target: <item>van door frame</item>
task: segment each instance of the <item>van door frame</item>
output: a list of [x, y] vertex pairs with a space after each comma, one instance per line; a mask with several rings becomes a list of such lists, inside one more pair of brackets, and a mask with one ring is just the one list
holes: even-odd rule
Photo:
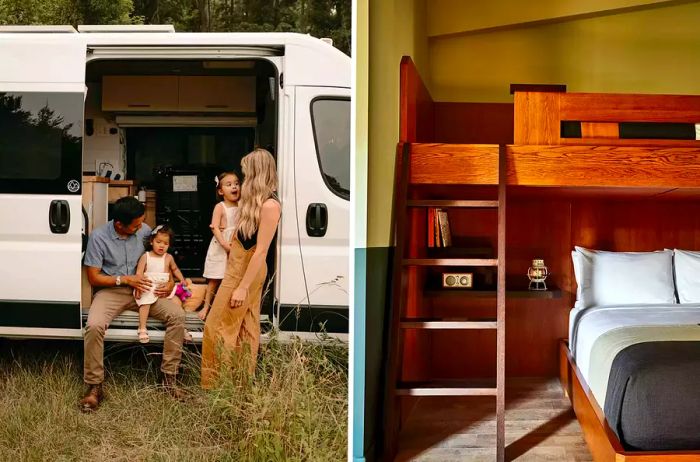
[[[290, 109], [293, 129], [293, 105], [288, 105], [288, 100], [285, 96], [286, 92], [282, 85], [284, 69], [284, 49], [277, 47], [257, 47], [232, 45], [212, 47], [203, 45], [199, 46], [151, 46], [139, 47], [124, 45], [93, 45], [87, 44], [86, 73], [89, 63], [99, 60], [258, 60], [265, 60], [271, 63], [276, 71], [275, 79], [276, 87], [276, 147], [275, 158], [280, 178], [279, 193], [283, 197], [287, 192], [285, 188], [292, 188], [294, 184], [288, 184], [282, 172], [287, 168], [285, 162], [286, 152], [293, 154], [293, 132], [289, 133], [287, 121], [291, 118], [285, 116]], [[267, 273], [276, 275], [271, 286], [274, 290], [270, 307], [263, 306], [263, 315], [268, 314], [274, 328], [279, 329], [278, 310], [279, 306], [280, 282], [279, 271], [282, 259], [282, 241], [279, 237], [282, 229], [282, 223], [280, 223], [276, 237], [274, 269], [269, 268]], [[290, 162], [293, 170], [293, 157]]]

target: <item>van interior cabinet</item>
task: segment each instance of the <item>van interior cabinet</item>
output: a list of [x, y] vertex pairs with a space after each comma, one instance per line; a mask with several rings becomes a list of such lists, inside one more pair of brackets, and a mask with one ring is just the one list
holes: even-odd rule
[[256, 82], [253, 76], [108, 76], [103, 76], [102, 110], [116, 112], [138, 111], [145, 112], [228, 112], [251, 114], [256, 112]]
[[153, 229], [156, 225], [156, 191], [146, 191], [145, 216], [144, 222], [148, 225]]
[[[87, 219], [85, 232], [89, 235], [93, 229], [97, 228], [107, 223], [108, 207], [108, 191], [109, 181], [107, 178], [96, 176], [85, 176], [83, 179], [82, 206], [86, 213]], [[85, 308], [89, 307], [93, 296], [92, 288], [88, 281], [85, 267], [82, 267], [81, 298], [81, 306]]]
[[88, 219], [86, 230], [88, 234], [94, 229], [106, 223], [107, 219], [108, 210], [107, 206], [108, 202], [108, 191], [109, 181], [107, 178], [96, 176], [85, 176], [83, 179], [82, 205], [86, 212]]
[[255, 113], [256, 109], [255, 102], [256, 97], [255, 84], [255, 78], [251, 76], [181, 76], [179, 80], [179, 111], [188, 112], [222, 112]]
[[115, 76], [105, 75], [102, 81], [102, 111], [178, 111], [178, 76]]
[[130, 180], [110, 180], [109, 183], [108, 201], [110, 204], [115, 202], [119, 199], [128, 195], [134, 196], [136, 193], [134, 183], [134, 181]]

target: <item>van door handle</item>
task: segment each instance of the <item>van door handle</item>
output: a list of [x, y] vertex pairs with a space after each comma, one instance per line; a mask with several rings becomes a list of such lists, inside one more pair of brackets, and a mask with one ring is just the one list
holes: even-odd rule
[[327, 231], [328, 217], [328, 213], [327, 206], [322, 203], [313, 203], [308, 205], [306, 216], [306, 225], [307, 235], [311, 237], [324, 237]]
[[70, 208], [68, 202], [65, 200], [53, 200], [50, 205], [49, 212], [49, 223], [52, 233], [59, 234], [65, 234], [69, 231], [70, 225]]

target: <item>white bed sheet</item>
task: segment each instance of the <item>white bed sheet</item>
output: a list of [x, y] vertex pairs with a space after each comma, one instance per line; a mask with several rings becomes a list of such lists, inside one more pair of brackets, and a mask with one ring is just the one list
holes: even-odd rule
[[591, 365], [590, 356], [596, 339], [607, 332], [618, 328], [632, 326], [661, 326], [692, 325], [700, 323], [700, 304], [670, 304], [666, 305], [628, 305], [581, 308], [571, 309], [569, 323], [569, 337], [571, 350], [577, 365], [585, 380], [589, 382]]

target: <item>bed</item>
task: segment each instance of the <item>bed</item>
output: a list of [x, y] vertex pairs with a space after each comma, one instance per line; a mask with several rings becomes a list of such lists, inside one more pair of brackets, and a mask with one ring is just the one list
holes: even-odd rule
[[608, 424], [626, 451], [672, 451], [689, 450], [700, 447], [700, 394], [697, 387], [700, 382], [700, 304], [688, 305], [666, 304], [662, 305], [633, 305], [599, 306], [572, 309], [570, 316], [570, 338], [571, 356], [596, 402], [601, 405]]

